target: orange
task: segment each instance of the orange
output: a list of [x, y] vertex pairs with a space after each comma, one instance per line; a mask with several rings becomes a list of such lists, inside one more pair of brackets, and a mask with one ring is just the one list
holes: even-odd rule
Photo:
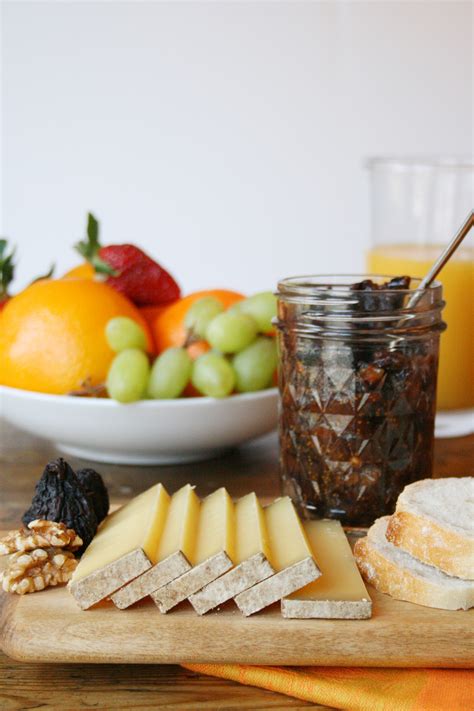
[[87, 279], [60, 279], [40, 281], [31, 285], [10, 300], [0, 315], [0, 383], [12, 387], [41, 392], [63, 394], [79, 388], [89, 378], [92, 385], [103, 383], [114, 355], [106, 342], [104, 331], [106, 323], [114, 316], [127, 316], [139, 323], [146, 332], [151, 350], [151, 338], [146, 322], [132, 303], [105, 283]]
[[141, 314], [151, 328], [153, 324], [156, 319], [170, 304], [158, 305], [144, 306], [138, 307]]
[[63, 278], [74, 278], [93, 279], [95, 276], [95, 269], [89, 262], [85, 262], [73, 268], [64, 274]]
[[[149, 327], [151, 334], [152, 332], [154, 323], [157, 318], [170, 304], [165, 305], [145, 306], [138, 307], [140, 313], [145, 320]], [[153, 342], [153, 353], [156, 354], [157, 352], [156, 346], [154, 342], [154, 338], [152, 336]]]
[[[194, 342], [187, 346], [187, 350], [192, 360], [196, 360], [198, 357], [211, 350], [211, 346], [207, 342], [203, 340], [199, 340]], [[202, 397], [202, 393], [197, 390], [191, 382], [189, 382], [184, 391], [183, 394], [184, 397]]]
[[220, 300], [226, 309], [246, 297], [238, 292], [222, 289], [214, 289], [195, 292], [180, 299], [164, 309], [158, 316], [154, 322], [152, 329], [156, 347], [158, 353], [169, 347], [176, 346], [181, 346], [185, 343], [186, 335], [184, 325], [184, 320], [187, 312], [192, 304], [196, 301], [206, 296], [212, 296]]
[[194, 342], [187, 346], [187, 351], [192, 360], [196, 360], [198, 357], [211, 350], [211, 346], [206, 342], [208, 341], [200, 340]]
[[[90, 263], [86, 262], [79, 265], [66, 272], [62, 278], [67, 279], [76, 278], [91, 279], [95, 279], [97, 275], [93, 267]], [[166, 304], [164, 305], [158, 305], [137, 307], [150, 328], [151, 329], [155, 320], [162, 311], [171, 304]], [[157, 351], [153, 343], [153, 352]]]

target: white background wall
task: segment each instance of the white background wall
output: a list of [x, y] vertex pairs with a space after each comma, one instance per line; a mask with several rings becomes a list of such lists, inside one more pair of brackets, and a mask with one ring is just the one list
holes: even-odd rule
[[273, 286], [278, 278], [293, 273], [360, 270], [368, 240], [368, 185], [362, 161], [372, 154], [470, 153], [473, 147], [472, 72], [472, 4], [468, 2], [146, 2], [16, 2], [3, 2], [3, 176], [2, 231], [18, 244], [20, 285], [55, 261], [61, 270], [77, 262], [70, 245], [83, 234], [86, 210], [93, 210], [102, 221], [104, 242], [134, 241], [142, 245], [173, 270], [186, 289], [223, 285], [249, 291]]

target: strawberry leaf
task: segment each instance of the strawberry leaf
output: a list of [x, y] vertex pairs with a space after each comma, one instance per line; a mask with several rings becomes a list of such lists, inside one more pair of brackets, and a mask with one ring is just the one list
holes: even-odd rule
[[114, 269], [97, 255], [95, 255], [90, 261], [96, 272], [100, 274], [104, 274], [108, 276], [118, 276], [119, 272]]
[[9, 285], [13, 279], [15, 270], [14, 255], [14, 249], [7, 255], [7, 240], [2, 238], [0, 241], [0, 299], [3, 299], [7, 294]]
[[99, 237], [99, 223], [92, 213], [88, 213], [87, 220], [87, 238], [75, 244], [75, 248], [94, 268], [97, 273], [104, 274], [110, 276], [117, 276], [117, 272], [97, 255], [101, 247]]
[[100, 248], [99, 237], [99, 224], [97, 220], [92, 213], [88, 213], [87, 234], [89, 242], [96, 252]]
[[95, 217], [90, 213], [88, 213], [87, 220], [87, 238], [79, 242], [74, 246], [78, 252], [90, 262], [100, 249], [99, 234], [99, 224]]

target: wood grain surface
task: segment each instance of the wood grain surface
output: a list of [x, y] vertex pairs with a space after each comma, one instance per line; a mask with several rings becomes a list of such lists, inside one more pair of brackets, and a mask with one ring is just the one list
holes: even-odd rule
[[[19, 663], [0, 653], [0, 708], [12, 710], [32, 708], [55, 709], [75, 709], [92, 707], [102, 709], [238, 709], [324, 708], [265, 691], [195, 674], [180, 667], [171, 665], [69, 664]], [[188, 481], [195, 483], [200, 494], [204, 495], [219, 486], [226, 485], [232, 496], [239, 496], [255, 488], [264, 498], [272, 498], [280, 492], [277, 471], [278, 454], [274, 435], [235, 451], [217, 460], [191, 465], [141, 468], [107, 465], [98, 466], [105, 479], [114, 503], [121, 503], [160, 479], [172, 492]], [[51, 444], [34, 439], [8, 426], [0, 420], [0, 528], [16, 527], [22, 513], [30, 502], [34, 486], [46, 462], [59, 454]], [[474, 436], [463, 438], [437, 441], [435, 449], [435, 476], [474, 474]], [[86, 465], [83, 461], [71, 459], [72, 464]]]
[[368, 587], [373, 603], [373, 617], [368, 620], [292, 620], [282, 618], [278, 604], [246, 619], [232, 602], [204, 616], [198, 616], [187, 602], [164, 616], [149, 599], [123, 612], [106, 602], [88, 611], [81, 611], [66, 588], [62, 587], [23, 597], [2, 594], [6, 599], [2, 607], [0, 629], [3, 651], [19, 661], [89, 663], [240, 663], [257, 665], [407, 667], [474, 667], [472, 636], [474, 611], [443, 611], [394, 600]]

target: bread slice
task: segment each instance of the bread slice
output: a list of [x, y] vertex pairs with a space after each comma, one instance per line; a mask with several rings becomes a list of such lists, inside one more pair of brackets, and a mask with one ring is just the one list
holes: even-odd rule
[[474, 580], [474, 477], [427, 479], [408, 485], [399, 497], [395, 513], [390, 519], [387, 530], [388, 540], [423, 562], [437, 567], [448, 575]]
[[387, 540], [386, 533], [389, 517], [384, 517], [376, 520], [365, 538], [358, 540], [355, 545], [354, 554], [360, 570], [365, 580], [373, 585], [376, 589], [397, 599], [432, 607], [451, 610], [468, 609], [474, 605], [474, 582], [449, 576], [436, 568], [421, 562]]

